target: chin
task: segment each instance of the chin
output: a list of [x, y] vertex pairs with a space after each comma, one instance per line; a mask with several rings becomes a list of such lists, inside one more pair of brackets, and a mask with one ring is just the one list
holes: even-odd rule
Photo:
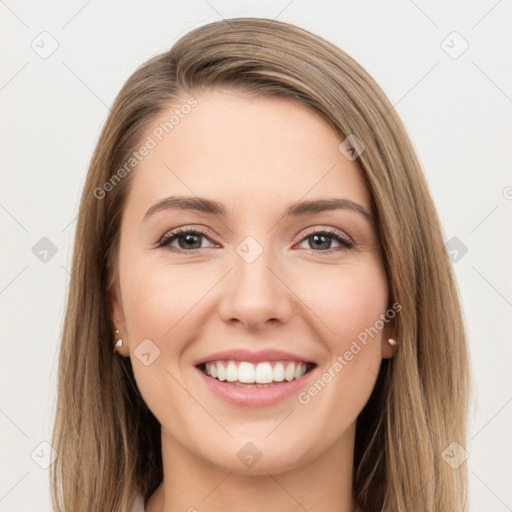
[[[308, 462], [302, 442], [294, 446], [283, 447], [279, 439], [272, 443], [257, 439], [249, 441], [246, 436], [243, 442], [232, 441], [222, 446], [222, 450], [217, 449], [213, 452], [203, 453], [201, 456], [215, 466], [225, 471], [231, 472], [242, 475], [255, 475], [268, 476], [268, 474], [278, 474], [292, 470]], [[232, 450], [229, 445], [233, 446]]]

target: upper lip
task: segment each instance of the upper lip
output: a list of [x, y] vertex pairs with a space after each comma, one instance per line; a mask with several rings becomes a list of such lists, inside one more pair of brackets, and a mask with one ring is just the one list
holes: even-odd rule
[[216, 361], [225, 360], [244, 361], [254, 363], [269, 361], [296, 361], [316, 364], [308, 358], [295, 354], [286, 351], [270, 349], [259, 351], [251, 351], [244, 349], [233, 349], [214, 353], [199, 360], [194, 364], [195, 366], [206, 363]]

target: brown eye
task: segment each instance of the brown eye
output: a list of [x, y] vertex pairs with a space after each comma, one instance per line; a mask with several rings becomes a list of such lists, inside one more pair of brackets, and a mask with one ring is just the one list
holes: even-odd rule
[[[352, 248], [353, 244], [336, 230], [321, 230], [309, 234], [302, 239], [301, 243], [308, 242], [309, 244], [309, 248], [317, 252], [324, 252], [337, 249], [342, 250]], [[337, 247], [332, 247], [333, 240], [340, 245]]]
[[[202, 249], [202, 239], [205, 238], [211, 241], [206, 235], [206, 234], [198, 230], [184, 229], [172, 232], [163, 237], [158, 246], [159, 247], [164, 247], [169, 246], [179, 251], [191, 252], [195, 250]], [[178, 247], [170, 245], [175, 241], [177, 241]]]

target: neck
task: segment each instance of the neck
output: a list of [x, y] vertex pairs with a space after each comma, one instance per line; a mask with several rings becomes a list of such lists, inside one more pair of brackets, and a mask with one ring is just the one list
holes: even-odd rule
[[296, 512], [306, 510], [310, 512], [362, 512], [352, 504], [352, 473], [355, 424], [336, 441], [317, 457], [287, 471], [272, 472], [271, 468], [260, 470], [259, 474], [246, 474], [225, 470], [214, 465], [188, 450], [168, 433], [162, 430], [162, 447], [164, 478], [162, 483], [150, 498], [146, 505], [145, 512], [176, 512], [180, 511], [223, 512], [239, 511], [254, 512], [264, 510], [270, 512]]

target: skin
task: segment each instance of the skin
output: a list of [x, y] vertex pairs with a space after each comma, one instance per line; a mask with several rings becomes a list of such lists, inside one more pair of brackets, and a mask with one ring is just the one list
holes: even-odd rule
[[[136, 166], [122, 219], [116, 291], [112, 295], [113, 319], [124, 341], [120, 354], [131, 358], [136, 382], [147, 405], [161, 423], [164, 480], [146, 504], [146, 511], [233, 511], [351, 511], [351, 483], [356, 418], [371, 395], [382, 358], [393, 357], [393, 349], [387, 342], [394, 325], [390, 322], [307, 404], [300, 404], [295, 395], [269, 407], [241, 408], [223, 401], [208, 389], [192, 364], [201, 357], [237, 346], [253, 350], [276, 348], [304, 355], [318, 364], [318, 377], [349, 349], [356, 336], [375, 323], [390, 306], [381, 250], [374, 222], [351, 210], [341, 209], [288, 218], [282, 215], [292, 201], [326, 198], [347, 198], [371, 211], [370, 197], [357, 163], [346, 158], [337, 148], [342, 140], [315, 112], [287, 99], [256, 97], [228, 90], [208, 90], [194, 96], [199, 104]], [[146, 211], [159, 200], [172, 195], [205, 197], [225, 204], [228, 213], [225, 219], [206, 213], [174, 208], [160, 211], [143, 220]], [[203, 228], [208, 234], [188, 241], [183, 236], [160, 248], [157, 243], [170, 231], [179, 227]], [[235, 251], [247, 236], [253, 237], [264, 251], [250, 264]], [[251, 469], [244, 466], [236, 454], [247, 442], [252, 442], [263, 456]], [[148, 366], [141, 363], [135, 351], [143, 339], [149, 339], [161, 352]], [[315, 243], [311, 235], [332, 227], [354, 243], [348, 250], [333, 237]], [[152, 128], [168, 119], [174, 105], [152, 124]]]

